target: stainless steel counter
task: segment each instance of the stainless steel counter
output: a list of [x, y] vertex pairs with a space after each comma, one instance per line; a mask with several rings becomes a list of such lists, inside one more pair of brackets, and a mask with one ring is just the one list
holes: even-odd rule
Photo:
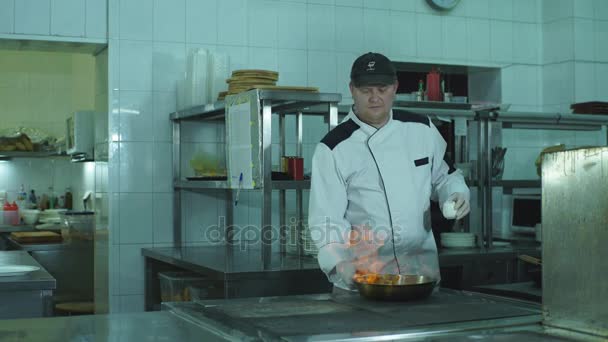
[[242, 340], [253, 340], [257, 338], [270, 341], [278, 340], [297, 341], [322, 340], [351, 340], [364, 341], [401, 339], [424, 336], [428, 337], [448, 333], [494, 330], [517, 326], [524, 327], [537, 327], [542, 318], [539, 305], [486, 295], [442, 289], [426, 300], [411, 302], [379, 302], [363, 299], [357, 294], [347, 294], [333, 295], [329, 294], [203, 301], [196, 303], [165, 303], [165, 308], [200, 325], [227, 335], [238, 336]]
[[198, 326], [194, 323], [180, 318], [168, 312], [142, 313], [59, 317], [38, 319], [0, 320], [0, 341], [36, 342], [44, 341], [53, 342], [76, 341], [136, 341], [140, 342], [153, 341], [206, 341], [217, 341], [221, 340], [209, 331]]
[[0, 251], [0, 265], [23, 265], [40, 267], [40, 270], [21, 276], [0, 277], [0, 291], [8, 291], [41, 290], [53, 290], [56, 286], [56, 280], [33, 258], [26, 251]]
[[0, 234], [2, 233], [21, 232], [36, 231], [35, 227], [31, 225], [0, 225]]
[[0, 319], [49, 316], [52, 314], [52, 299], [53, 291], [56, 287], [56, 280], [35, 260], [26, 251], [0, 251], [0, 265], [23, 265], [40, 267], [40, 270], [29, 273], [19, 276], [4, 276], [0, 277]]
[[[229, 279], [241, 279], [245, 277], [257, 277], [261, 274], [289, 271], [320, 270], [316, 258], [306, 256], [302, 257], [273, 253], [268, 267], [264, 268], [257, 257], [261, 251], [256, 249], [242, 250], [237, 247], [229, 248], [225, 246], [209, 246], [211, 247], [153, 248], [142, 249], [142, 256], [157, 260], [186, 269], [210, 274], [219, 277], [224, 276]], [[520, 254], [528, 253], [533, 255], [540, 254], [540, 248], [534, 247], [517, 248], [513, 247], [500, 247], [502, 248], [482, 249], [477, 248], [465, 249], [444, 249], [439, 251], [439, 258], [440, 264], [451, 264], [466, 261], [478, 260], [482, 258], [498, 258], [515, 257]]]
[[[259, 249], [240, 249], [237, 245], [230, 248], [223, 246], [210, 246], [208, 247], [152, 248], [142, 249], [142, 254], [145, 258], [146, 276], [145, 280], [146, 306], [147, 311], [157, 309], [160, 302], [158, 272], [177, 269], [188, 270], [206, 276], [211, 281], [218, 281], [222, 284], [214, 283], [213, 287], [223, 286], [223, 298], [234, 298], [323, 293], [330, 292], [332, 287], [325, 275], [319, 268], [316, 258], [306, 256], [302, 257], [273, 253], [266, 268], [262, 265], [259, 258]], [[447, 249], [439, 251], [440, 267], [457, 268], [462, 285], [447, 287], [468, 289], [473, 284], [486, 284], [490, 282], [500, 283], [509, 282], [515, 275], [514, 265], [518, 254], [540, 255], [540, 250], [536, 247], [521, 248], [504, 247], [489, 249]]]

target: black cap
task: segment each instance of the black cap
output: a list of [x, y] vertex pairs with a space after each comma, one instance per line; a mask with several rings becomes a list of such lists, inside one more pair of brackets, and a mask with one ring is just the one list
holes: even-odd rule
[[357, 58], [354, 62], [351, 71], [351, 80], [354, 84], [357, 87], [369, 85], [386, 85], [393, 84], [397, 78], [395, 69], [391, 61], [385, 56], [381, 54], [369, 52]]

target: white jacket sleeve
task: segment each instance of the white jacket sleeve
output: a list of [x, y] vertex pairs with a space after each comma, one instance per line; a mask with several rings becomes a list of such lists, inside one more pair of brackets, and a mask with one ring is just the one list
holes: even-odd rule
[[448, 200], [449, 196], [455, 193], [460, 192], [465, 194], [467, 201], [470, 197], [470, 192], [465, 182], [460, 170], [455, 169], [444, 160], [447, 144], [435, 126], [434, 126], [431, 121], [430, 126], [433, 141], [432, 172], [432, 182], [433, 192], [431, 197], [441, 205]]
[[348, 201], [347, 197], [346, 184], [339, 171], [332, 151], [324, 143], [317, 144], [312, 161], [312, 170], [308, 217], [308, 225], [311, 232], [311, 238], [319, 249], [318, 260], [321, 269], [334, 284], [342, 282], [335, 273], [335, 266], [342, 261], [353, 261], [349, 247], [350, 224], [345, 218]]

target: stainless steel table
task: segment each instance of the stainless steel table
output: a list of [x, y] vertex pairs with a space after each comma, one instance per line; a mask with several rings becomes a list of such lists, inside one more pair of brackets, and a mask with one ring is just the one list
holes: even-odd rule
[[53, 291], [56, 287], [56, 280], [35, 260], [26, 251], [0, 251], [0, 265], [24, 265], [40, 267], [40, 270], [19, 276], [0, 276], [0, 318], [11, 318], [34, 317], [48, 316], [52, 315], [52, 299]]
[[[488, 335], [504, 336], [516, 333], [541, 341], [557, 339], [542, 334], [540, 306], [533, 303], [509, 300], [505, 298], [454, 290], [441, 289], [426, 300], [410, 302], [380, 302], [363, 299], [357, 294], [329, 294], [202, 301], [197, 303], [164, 303], [163, 307], [212, 331], [241, 340], [290, 341], [331, 340], [354, 341], [399, 340], [404, 339], [437, 337], [449, 334], [460, 334], [461, 340], [465, 340], [472, 335]], [[495, 340], [506, 340], [502, 337]]]
[[[276, 253], [271, 254], [267, 268], [261, 264], [258, 257], [259, 249], [242, 249], [237, 246], [230, 248], [223, 246], [210, 246], [208, 247], [156, 248], [142, 249], [142, 254], [145, 258], [145, 304], [147, 310], [155, 310], [160, 302], [158, 272], [179, 269], [191, 271], [207, 276], [215, 288], [219, 286], [224, 288], [224, 298], [233, 298], [322, 293], [330, 292], [332, 286], [319, 268], [316, 258], [306, 256], [301, 257]], [[511, 247], [488, 249], [444, 249], [439, 251], [440, 266], [445, 270], [456, 269], [460, 283], [455, 286], [445, 285], [452, 288], [469, 289], [473, 284], [482, 285], [493, 283], [505, 283], [517, 280], [517, 254], [524, 254], [539, 256], [541, 251], [535, 247], [528, 247], [523, 249]], [[442, 275], [443, 281], [449, 277]]]
[[151, 341], [178, 341], [183, 342], [194, 341], [198, 342], [217, 341], [221, 340], [210, 332], [193, 323], [180, 318], [168, 312], [150, 312], [144, 313], [60, 317], [37, 319], [0, 320], [0, 341], [34, 342], [95, 341], [105, 342], [132, 341], [142, 342]]

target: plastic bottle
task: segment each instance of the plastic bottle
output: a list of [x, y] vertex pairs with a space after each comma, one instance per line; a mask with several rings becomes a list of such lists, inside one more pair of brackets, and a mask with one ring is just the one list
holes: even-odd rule
[[3, 206], [3, 223], [6, 225], [10, 225], [10, 217], [11, 205], [6, 199]]
[[48, 194], [49, 202], [48, 207], [49, 209], [53, 209], [56, 208], [57, 202], [57, 196], [52, 185], [49, 188], [49, 196]]
[[37, 204], [37, 198], [34, 190], [32, 189], [28, 198], [28, 202], [30, 207], [33, 208], [35, 208]]
[[21, 184], [20, 190], [17, 196], [17, 198], [16, 202], [20, 209], [21, 208], [26, 208], [27, 196], [27, 192], [26, 194], [24, 186], [25, 185]]
[[19, 214], [19, 209], [18, 205], [14, 202], [8, 206], [9, 210], [9, 223], [7, 224], [14, 225], [19, 225], [20, 221]]
[[73, 208], [73, 197], [71, 192], [71, 188], [67, 187], [69, 188], [66, 188], [65, 197], [65, 208], [69, 210], [72, 210]]

